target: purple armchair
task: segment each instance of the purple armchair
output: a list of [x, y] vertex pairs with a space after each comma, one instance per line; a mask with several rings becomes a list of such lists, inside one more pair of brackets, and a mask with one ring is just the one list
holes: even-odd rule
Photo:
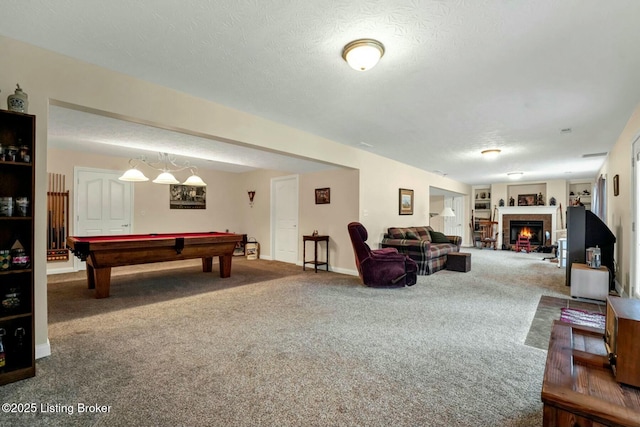
[[348, 223], [348, 229], [354, 251], [356, 264], [359, 274], [365, 286], [380, 287], [403, 286], [411, 286], [415, 284], [417, 279], [417, 263], [405, 255], [398, 253], [397, 249], [393, 248], [388, 248], [372, 250], [366, 242], [368, 234], [363, 225], [357, 222]]

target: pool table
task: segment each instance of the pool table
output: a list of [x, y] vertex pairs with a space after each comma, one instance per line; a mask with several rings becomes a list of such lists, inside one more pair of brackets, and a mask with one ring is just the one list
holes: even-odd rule
[[88, 289], [96, 289], [95, 298], [109, 298], [111, 271], [111, 267], [198, 258], [202, 258], [202, 264], [203, 272], [211, 272], [213, 257], [218, 255], [220, 268], [220, 278], [230, 277], [232, 256], [237, 243], [245, 241], [245, 235], [219, 232], [203, 232], [201, 233], [137, 234], [131, 235], [93, 236], [80, 237], [68, 236], [66, 242], [67, 246], [77, 257], [86, 262]]

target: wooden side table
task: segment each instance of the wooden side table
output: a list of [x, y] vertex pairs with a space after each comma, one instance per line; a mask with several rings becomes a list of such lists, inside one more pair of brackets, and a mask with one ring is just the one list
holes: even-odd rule
[[[318, 266], [325, 265], [328, 272], [329, 270], [329, 235], [303, 235], [303, 270], [305, 270], [306, 264], [310, 264], [314, 265], [315, 270], [316, 274], [318, 270]], [[314, 259], [309, 261], [306, 260], [306, 244], [308, 240], [314, 242]], [[326, 261], [318, 261], [318, 242], [325, 241], [326, 253]]]

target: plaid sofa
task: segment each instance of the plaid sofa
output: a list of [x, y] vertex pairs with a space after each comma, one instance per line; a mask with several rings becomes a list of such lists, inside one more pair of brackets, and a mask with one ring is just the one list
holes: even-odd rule
[[450, 243], [433, 243], [431, 234], [434, 230], [429, 226], [415, 226], [403, 228], [393, 227], [389, 228], [381, 243], [381, 248], [396, 248], [399, 252], [407, 255], [418, 264], [418, 274], [423, 275], [429, 275], [445, 268], [448, 253], [460, 251], [462, 240], [462, 236], [446, 236]]

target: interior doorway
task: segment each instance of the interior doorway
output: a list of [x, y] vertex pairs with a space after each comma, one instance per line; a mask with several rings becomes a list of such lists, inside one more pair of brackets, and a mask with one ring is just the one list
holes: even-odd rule
[[632, 196], [633, 215], [632, 224], [632, 258], [635, 262], [631, 262], [630, 271], [631, 282], [630, 291], [630, 297], [636, 297], [640, 296], [640, 274], [638, 270], [638, 266], [640, 262], [640, 234], [638, 231], [638, 224], [640, 224], [640, 174], [638, 171], [638, 163], [640, 160], [640, 134], [638, 134], [632, 144], [633, 155], [632, 168], [633, 183]]
[[272, 238], [271, 245], [271, 251], [274, 260], [291, 263], [296, 263], [298, 259], [298, 244], [299, 240], [298, 231], [298, 175], [274, 178], [271, 182], [271, 234]]
[[[132, 203], [133, 192], [131, 183], [118, 180], [122, 172], [89, 168], [78, 167], [74, 168], [74, 236], [111, 235], [131, 234], [133, 232]], [[74, 257], [74, 269], [83, 271], [86, 267], [85, 263]]]

